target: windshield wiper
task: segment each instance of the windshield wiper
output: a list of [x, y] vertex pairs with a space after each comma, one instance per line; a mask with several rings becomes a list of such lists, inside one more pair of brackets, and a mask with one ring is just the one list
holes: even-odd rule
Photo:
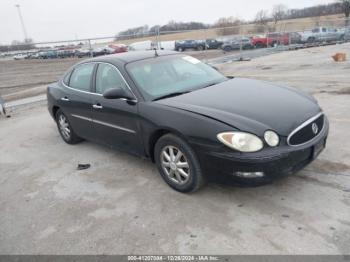
[[151, 101], [155, 101], [163, 99], [172, 97], [177, 96], [188, 93], [190, 93], [190, 91], [186, 91], [182, 92], [176, 92], [161, 96], [154, 99]]

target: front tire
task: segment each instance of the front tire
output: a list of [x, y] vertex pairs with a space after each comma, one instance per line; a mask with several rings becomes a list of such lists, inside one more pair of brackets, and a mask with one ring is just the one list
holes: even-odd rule
[[58, 129], [59, 132], [63, 140], [68, 144], [76, 144], [82, 141], [83, 139], [80, 138], [73, 130], [67, 118], [63, 112], [59, 109], [56, 113], [56, 121]]
[[154, 156], [158, 170], [161, 175], [167, 184], [175, 190], [183, 193], [194, 192], [201, 188], [205, 184], [205, 179], [201, 171], [200, 165], [195, 153], [185, 141], [179, 137], [172, 134], [167, 134], [160, 138], [155, 145], [155, 156]]
[[203, 51], [204, 49], [204, 47], [200, 45], [200, 46], [197, 47], [197, 51]]

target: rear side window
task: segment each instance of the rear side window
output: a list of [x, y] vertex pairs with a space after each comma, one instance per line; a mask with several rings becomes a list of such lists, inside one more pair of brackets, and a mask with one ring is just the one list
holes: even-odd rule
[[75, 68], [71, 75], [69, 83], [69, 86], [76, 89], [83, 91], [90, 91], [90, 87], [91, 79], [94, 67], [94, 64], [84, 64], [86, 65], [81, 65]]

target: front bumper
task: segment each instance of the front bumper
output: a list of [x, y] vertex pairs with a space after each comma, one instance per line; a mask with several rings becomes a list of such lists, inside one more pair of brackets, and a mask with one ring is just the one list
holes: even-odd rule
[[[197, 151], [198, 156], [201, 164], [202, 169], [208, 179], [211, 180], [218, 181], [230, 179], [239, 180], [271, 180], [298, 172], [314, 160], [325, 147], [329, 128], [328, 122], [326, 119], [325, 125], [320, 134], [311, 141], [301, 146], [292, 146], [284, 145], [274, 149], [268, 148], [256, 153], [244, 153], [232, 152], [225, 150], [222, 151], [210, 150], [209, 149]], [[259, 173], [263, 172], [263, 177], [259, 178], [240, 177], [238, 174], [243, 172], [259, 172]]]

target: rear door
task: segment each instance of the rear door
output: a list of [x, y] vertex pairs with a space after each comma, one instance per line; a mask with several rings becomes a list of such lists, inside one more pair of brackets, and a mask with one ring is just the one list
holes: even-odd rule
[[139, 122], [137, 104], [137, 100], [132, 101], [128, 101], [124, 99], [106, 99], [101, 95], [107, 90], [113, 88], [122, 88], [127, 92], [133, 95], [128, 85], [119, 71], [115, 66], [107, 63], [99, 63], [96, 72], [95, 80], [94, 82], [96, 95], [93, 98], [93, 110], [92, 115], [94, 128], [96, 132], [96, 136], [99, 141], [100, 142], [112, 147], [120, 149], [127, 152], [139, 155], [143, 155], [143, 145], [140, 139], [138, 124]]
[[95, 66], [95, 63], [85, 63], [87, 64], [82, 64], [73, 69], [72, 73], [65, 78], [63, 82], [65, 92], [60, 99], [60, 106], [62, 110], [65, 114], [70, 122], [73, 130], [81, 137], [88, 139], [93, 139], [92, 121], [92, 100], [91, 98], [94, 94], [90, 91], [92, 91], [92, 78]]

